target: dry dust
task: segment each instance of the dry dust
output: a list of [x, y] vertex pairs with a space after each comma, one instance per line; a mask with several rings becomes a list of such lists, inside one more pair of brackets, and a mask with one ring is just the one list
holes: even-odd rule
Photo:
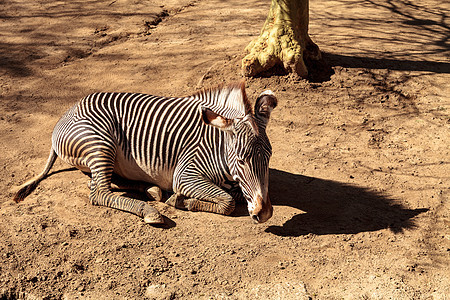
[[185, 96], [200, 88], [240, 79], [240, 63], [245, 46], [258, 35], [271, 1], [247, 0], [240, 1], [134, 0], [48, 1], [2, 0], [0, 4], [0, 176], [0, 299], [121, 299], [125, 298], [192, 299], [449, 299], [450, 234], [449, 229], [449, 97], [450, 91], [449, 32], [449, 3], [445, 1], [365, 0], [361, 1], [319, 0], [310, 2], [310, 35], [320, 47], [331, 69], [329, 73], [313, 74], [308, 82], [282, 75], [247, 80], [247, 91], [252, 100], [263, 90], [271, 88], [280, 99], [268, 129], [274, 152], [271, 162], [270, 193], [274, 208], [274, 217], [262, 225], [254, 225], [241, 205], [232, 217], [182, 211], [157, 203], [153, 204], [166, 216], [167, 226], [160, 228], [149, 226], [134, 215], [89, 204], [86, 176], [59, 161], [51, 174], [23, 203], [13, 204], [9, 190], [41, 171], [48, 155], [52, 128], [64, 111], [83, 96], [96, 91], [142, 92], [167, 96]]

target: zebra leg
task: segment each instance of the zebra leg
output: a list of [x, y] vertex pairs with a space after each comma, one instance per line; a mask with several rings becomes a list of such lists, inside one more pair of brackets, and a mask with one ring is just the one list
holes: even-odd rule
[[212, 202], [204, 200], [201, 200], [194, 198], [183, 199], [183, 203], [186, 209], [190, 211], [198, 211], [209, 212], [226, 215], [230, 215], [234, 211], [235, 207], [235, 203], [231, 196], [229, 198], [215, 199], [216, 202]]
[[174, 206], [178, 208], [184, 208], [190, 211], [196, 211], [211, 212], [219, 214], [228, 215], [234, 211], [235, 203], [231, 195], [222, 190], [220, 187], [205, 179], [196, 177], [198, 178], [187, 178], [180, 182], [178, 190], [187, 196], [175, 193], [166, 203]]
[[246, 203], [246, 200], [240, 187], [238, 186], [240, 185], [236, 185], [229, 189], [225, 189], [226, 192], [230, 194], [237, 204], [238, 203]]
[[162, 201], [162, 192], [159, 186], [149, 184], [145, 182], [140, 181], [128, 180], [118, 175], [114, 174], [113, 173], [111, 187], [114, 190], [129, 190], [141, 192], [146, 194], [150, 198], [155, 200], [159, 202]]
[[[147, 197], [159, 202], [163, 201], [162, 194], [162, 190], [157, 185], [153, 186], [147, 183], [138, 181], [127, 180], [117, 175], [116, 177], [113, 173], [111, 185], [111, 190], [116, 191], [137, 191], [141, 193], [146, 193]], [[87, 185], [90, 190], [93, 182], [92, 181], [89, 181]]]
[[117, 209], [132, 213], [143, 218], [146, 223], [153, 224], [161, 224], [165, 222], [158, 211], [147, 203], [143, 201], [135, 199], [114, 194], [111, 190], [111, 178], [113, 170], [113, 161], [103, 157], [99, 153], [98, 157], [92, 157], [91, 161], [88, 165], [92, 173], [91, 190], [89, 200], [94, 205], [99, 205]]

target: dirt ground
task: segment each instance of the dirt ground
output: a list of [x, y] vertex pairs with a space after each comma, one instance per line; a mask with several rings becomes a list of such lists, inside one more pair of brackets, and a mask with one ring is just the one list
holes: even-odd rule
[[247, 79], [247, 92], [252, 101], [265, 89], [273, 89], [280, 103], [274, 111], [268, 129], [273, 148], [270, 178], [270, 192], [275, 214], [266, 224], [253, 224], [242, 204], [232, 216], [189, 212], [154, 203], [166, 218], [167, 225], [161, 228], [147, 225], [136, 216], [108, 208], [92, 206], [88, 200], [87, 176], [58, 161], [53, 172], [23, 203], [12, 202], [10, 189], [42, 171], [47, 158], [53, 126], [68, 107], [89, 93], [99, 91], [141, 92], [166, 96], [186, 96], [200, 89], [241, 78], [240, 63], [245, 46], [258, 35], [271, 1], [253, 0], [208, 1], [170, 0], [49, 1], [0, 0], [0, 299], [413, 299], [450, 299], [449, 163], [450, 55], [450, 5], [448, 1], [366, 0], [357, 1], [319, 0], [310, 2], [310, 35], [322, 50], [331, 69], [329, 74], [312, 75], [309, 81], [282, 75]]

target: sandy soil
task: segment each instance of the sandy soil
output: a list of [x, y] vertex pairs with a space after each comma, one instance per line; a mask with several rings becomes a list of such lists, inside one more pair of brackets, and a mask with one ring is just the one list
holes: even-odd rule
[[139, 92], [168, 96], [185, 96], [205, 87], [240, 79], [240, 62], [245, 46], [258, 35], [268, 10], [269, 1], [255, 0], [206, 1], [170, 0], [49, 1], [1, 0], [0, 6], [0, 299], [137, 299], [450, 299], [449, 145], [450, 63], [449, 57], [450, 7], [448, 1], [365, 0], [361, 1], [319, 0], [310, 2], [310, 35], [321, 48], [331, 69], [329, 74], [313, 75], [310, 80], [297, 80], [288, 76], [261, 77], [247, 80], [247, 91], [252, 100], [264, 89], [271, 88], [280, 99], [268, 129], [274, 152], [271, 162], [270, 193], [274, 208], [274, 217], [262, 225], [253, 225], [243, 205], [231, 216], [181, 211], [159, 203], [153, 203], [166, 216], [167, 226], [160, 228], [149, 226], [136, 216], [103, 207], [93, 207], [88, 200], [87, 176], [58, 161], [52, 174], [21, 204], [12, 203], [9, 190], [41, 171], [48, 155], [52, 128], [64, 111], [83, 96], [96, 91], [116, 91]]

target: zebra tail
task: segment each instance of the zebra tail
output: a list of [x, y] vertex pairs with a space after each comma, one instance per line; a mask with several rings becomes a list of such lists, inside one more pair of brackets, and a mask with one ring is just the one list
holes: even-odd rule
[[16, 203], [24, 200], [25, 196], [26, 197], [36, 188], [40, 181], [44, 179], [48, 174], [53, 165], [56, 160], [57, 156], [56, 152], [51, 148], [50, 154], [45, 167], [43, 171], [38, 175], [29, 180], [22, 185], [14, 189], [15, 194], [13, 199]]

